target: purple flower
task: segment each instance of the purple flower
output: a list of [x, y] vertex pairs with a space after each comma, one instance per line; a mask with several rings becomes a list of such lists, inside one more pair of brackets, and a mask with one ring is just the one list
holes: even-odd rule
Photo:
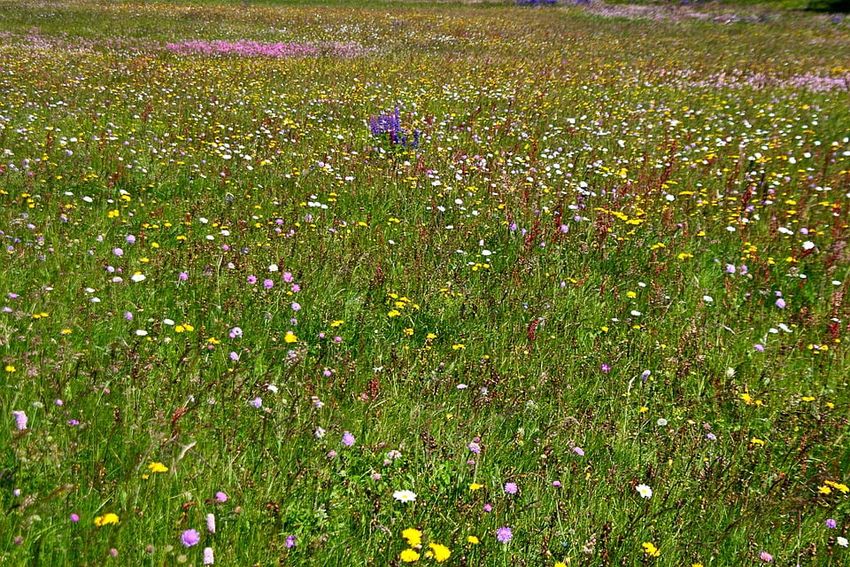
[[71, 513], [70, 516], [70, 520], [74, 523], [75, 523], [79, 522], [80, 518], [78, 514], [74, 513]]
[[283, 272], [282, 277], [283, 281], [287, 283], [292, 283], [293, 281], [293, 275], [289, 272]]
[[186, 547], [190, 547], [194, 546], [198, 544], [200, 540], [200, 536], [197, 530], [193, 529], [189, 529], [182, 532], [180, 538], [182, 544]]
[[759, 556], [760, 560], [766, 563], [770, 563], [773, 562], [773, 556], [769, 553], [765, 551], [760, 551]]
[[734, 274], [736, 271], [736, 266], [733, 264], [726, 264], [725, 269], [726, 273], [730, 274]]
[[611, 369], [611, 366], [605, 363], [603, 363], [600, 368], [603, 373], [609, 373]]
[[214, 565], [214, 553], [212, 547], [206, 547], [203, 551], [203, 565]]
[[781, 297], [776, 300], [775, 304], [777, 308], [783, 309], [786, 307], [786, 303], [783, 298], [782, 299]]
[[262, 407], [262, 401], [261, 397], [257, 397], [249, 401], [249, 404], [255, 408], [258, 409]]
[[518, 491], [518, 487], [516, 483], [512, 482], [507, 482], [504, 486], [504, 490], [506, 494], [515, 495]]
[[249, 275], [247, 278], [247, 283], [251, 285], [252, 285], [256, 284], [258, 280], [256, 276], [252, 275]]
[[239, 361], [240, 357], [238, 353], [232, 351], [229, 355], [230, 360], [235, 362], [238, 361]]
[[501, 543], [507, 543], [511, 541], [513, 537], [512, 531], [510, 527], [499, 527], [496, 532], [496, 536], [497, 540]]
[[584, 450], [580, 447], [574, 447], [573, 450], [574, 453], [579, 456], [585, 456], [585, 454]]
[[834, 529], [837, 527], [837, 523], [835, 519], [830, 518], [825, 521], [825, 523], [826, 527], [830, 529]]
[[761, 343], [756, 343], [754, 346], [754, 350], [755, 350], [758, 352], [764, 352], [765, 348]]
[[716, 435], [713, 433], [710, 432], [706, 434], [705, 438], [710, 441], [716, 441], [717, 439]]
[[560, 481], [556, 480], [552, 482], [552, 486], [555, 488], [560, 488], [562, 487], [562, 483]]
[[231, 339], [240, 338], [243, 336], [243, 332], [241, 328], [239, 327], [234, 327], [229, 331], [229, 336]]
[[131, 245], [136, 243], [136, 238], [134, 235], [130, 234], [128, 234], [125, 239], [127, 243]]
[[274, 282], [270, 279], [265, 279], [263, 283], [263, 287], [268, 290], [269, 289], [270, 289], [274, 286]]
[[114, 255], [119, 257], [123, 256], [124, 253], [122, 249], [118, 247], [117, 247], [113, 249], [113, 253]]
[[187, 281], [189, 277], [188, 273], [183, 271], [181, 271], [178, 276], [178, 280], [181, 281]]
[[468, 444], [468, 447], [469, 451], [475, 454], [480, 454], [481, 450], [481, 448], [479, 444], [473, 441]]
[[483, 507], [483, 511], [487, 513], [490, 513], [492, 510], [492, 505], [489, 503], [485, 503], [485, 504]]
[[342, 444], [347, 447], [350, 447], [354, 445], [356, 440], [354, 436], [349, 432], [345, 431], [342, 437]]
[[216, 522], [215, 515], [209, 512], [206, 516], [206, 522], [207, 528], [209, 533], [214, 534], [216, 531]]
[[126, 321], [132, 321], [134, 317], [132, 312], [129, 311], [125, 311], [123, 316]]
[[296, 544], [296, 537], [293, 535], [288, 535], [285, 541], [285, 544], [287, 548], [291, 548], [295, 546]]
[[300, 311], [301, 310], [301, 306], [300, 304], [296, 302], [292, 302], [291, 307], [292, 310], [296, 312]]
[[229, 497], [226, 493], [222, 491], [219, 491], [215, 493], [215, 498], [216, 502], [220, 503], [224, 503], [228, 501]]
[[21, 410], [16, 410], [12, 412], [15, 419], [16, 426], [18, 430], [22, 431], [27, 429], [28, 418], [25, 412]]

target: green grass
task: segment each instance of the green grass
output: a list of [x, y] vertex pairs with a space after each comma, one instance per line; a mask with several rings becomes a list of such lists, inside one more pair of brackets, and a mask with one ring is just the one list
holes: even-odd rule
[[[0, 563], [11, 565], [200, 565], [209, 546], [219, 565], [399, 565], [407, 527], [423, 531], [420, 565], [434, 564], [427, 545], [440, 542], [452, 551], [446, 565], [755, 565], [764, 550], [780, 565], [846, 565], [848, 528], [847, 313], [850, 162], [848, 88], [850, 29], [819, 16], [780, 13], [767, 23], [604, 17], [576, 8], [374, 3], [255, 5], [70, 1], [56, 5], [10, 0], [0, 4], [0, 227], [3, 244], [0, 289]], [[192, 39], [303, 43], [321, 47], [318, 56], [279, 58], [177, 54], [164, 44]], [[403, 128], [423, 132], [419, 148], [405, 148], [370, 134], [368, 118], [398, 108]], [[198, 529], [199, 545], [183, 547], [181, 533]], [[397, 489], [416, 492], [414, 504], [394, 501]], [[28, 427], [19, 431], [12, 411], [25, 411]], [[495, 530], [508, 526], [514, 539], [500, 544]], [[119, 524], [95, 526], [106, 513], [117, 514]], [[208, 513], [217, 518], [214, 535], [204, 527]], [[651, 486], [652, 498], [640, 498], [638, 484]]]

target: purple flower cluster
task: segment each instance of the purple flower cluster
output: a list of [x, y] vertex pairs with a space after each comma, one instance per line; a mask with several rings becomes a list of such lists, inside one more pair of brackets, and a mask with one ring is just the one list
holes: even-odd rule
[[415, 130], [412, 137], [402, 127], [398, 108], [392, 113], [386, 113], [371, 117], [369, 121], [370, 132], [373, 136], [387, 139], [393, 145], [414, 148], [418, 147], [421, 134], [419, 130]]

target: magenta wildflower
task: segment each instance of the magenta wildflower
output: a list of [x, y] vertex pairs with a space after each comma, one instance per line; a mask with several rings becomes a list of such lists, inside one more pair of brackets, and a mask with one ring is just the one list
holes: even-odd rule
[[830, 529], [834, 529], [837, 527], [837, 523], [835, 519], [830, 518], [825, 521], [825, 523], [826, 527]]
[[79, 522], [80, 518], [78, 514], [74, 513], [71, 513], [70, 516], [70, 520], [74, 523], [75, 523]]
[[218, 503], [222, 503], [227, 502], [229, 498], [227, 494], [223, 491], [219, 491], [215, 493], [215, 499]]
[[580, 447], [574, 447], [573, 450], [574, 453], [579, 456], [585, 456], [585, 454], [584, 450]]
[[342, 437], [342, 444], [347, 447], [350, 447], [354, 445], [356, 440], [354, 436], [349, 432], [345, 431]]
[[773, 557], [771, 554], [766, 551], [760, 551], [759, 556], [760, 560], [766, 563], [770, 563], [773, 562]]
[[186, 547], [190, 547], [194, 546], [198, 544], [200, 540], [200, 535], [197, 530], [193, 529], [189, 529], [182, 532], [180, 539], [182, 544]]
[[285, 544], [287, 548], [291, 548], [295, 546], [296, 544], [296, 537], [293, 535], [288, 535], [285, 541]]
[[777, 308], [783, 309], [786, 307], [786, 303], [783, 298], [782, 299], [781, 297], [776, 300], [775, 304]]
[[600, 368], [603, 373], [609, 373], [611, 369], [611, 366], [605, 363], [603, 363]]
[[515, 495], [518, 491], [518, 487], [516, 483], [512, 482], [507, 482], [504, 486], [504, 491], [506, 494]]
[[268, 290], [269, 289], [270, 289], [274, 286], [274, 282], [270, 279], [265, 279], [263, 283], [263, 287]]
[[497, 540], [501, 543], [507, 543], [511, 541], [513, 537], [512, 531], [510, 527], [499, 527], [496, 532], [496, 536]]
[[189, 277], [188, 273], [184, 271], [181, 271], [178, 275], [178, 280], [181, 281], [187, 281]]
[[15, 419], [16, 426], [18, 430], [27, 430], [28, 418], [25, 412], [21, 410], [16, 410], [12, 412]]
[[480, 454], [481, 450], [481, 448], [479, 444], [473, 441], [468, 444], [468, 447], [469, 451], [475, 454]]

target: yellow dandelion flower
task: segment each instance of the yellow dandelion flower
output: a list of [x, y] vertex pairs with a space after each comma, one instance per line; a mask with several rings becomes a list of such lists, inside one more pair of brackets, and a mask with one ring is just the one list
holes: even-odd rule
[[471, 535], [467, 537], [467, 542], [473, 545], [478, 545], [480, 542], [479, 538], [475, 536]]
[[296, 343], [298, 340], [297, 336], [293, 333], [291, 331], [287, 331], [284, 337], [284, 342], [287, 343]]
[[102, 516], [97, 516], [94, 521], [94, 522], [97, 527], [101, 527], [112, 524], [119, 524], [119, 518], [116, 514], [112, 513], [108, 513]]
[[147, 467], [150, 472], [155, 473], [164, 473], [169, 470], [167, 466], [160, 462], [151, 462]]
[[451, 555], [449, 548], [441, 544], [435, 543], [430, 543], [429, 547], [434, 558], [436, 562], [441, 563], [449, 559]]
[[469, 490], [472, 491], [476, 491], [482, 488], [483, 488], [484, 485], [477, 483], [471, 483], [469, 486]]
[[412, 548], [421, 545], [422, 532], [416, 529], [412, 528], [408, 528], [402, 532], [402, 536]]
[[645, 554], [650, 557], [660, 557], [660, 550], [653, 543], [649, 542], [644, 542], [642, 545]]
[[406, 549], [401, 552], [399, 557], [401, 561], [405, 563], [409, 563], [416, 562], [420, 557], [419, 553], [413, 549]]

